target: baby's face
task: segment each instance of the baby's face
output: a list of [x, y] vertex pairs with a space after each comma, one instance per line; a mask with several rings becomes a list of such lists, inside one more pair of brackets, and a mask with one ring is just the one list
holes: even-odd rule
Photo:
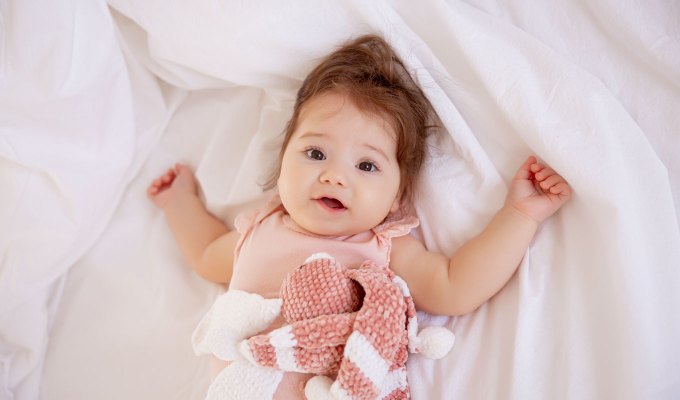
[[302, 228], [317, 235], [340, 236], [355, 234], [370, 229], [380, 224], [390, 211], [395, 211], [399, 206], [400, 171], [396, 156], [396, 140], [391, 126], [382, 118], [361, 112], [345, 95], [330, 92], [311, 99], [303, 108], [299, 116], [297, 128], [291, 137], [283, 156], [278, 186], [282, 202], [292, 219]]

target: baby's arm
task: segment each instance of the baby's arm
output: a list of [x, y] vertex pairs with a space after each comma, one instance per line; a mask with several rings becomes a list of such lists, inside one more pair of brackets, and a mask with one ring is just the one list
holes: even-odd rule
[[418, 308], [435, 314], [458, 315], [473, 311], [497, 293], [509, 280], [519, 265], [540, 223], [555, 212], [571, 198], [571, 189], [565, 180], [551, 169], [541, 164], [532, 156], [527, 159], [515, 175], [504, 205], [481, 233], [463, 245], [450, 260], [443, 255], [427, 251], [421, 243], [411, 236], [394, 239], [390, 267], [407, 282]]
[[231, 277], [234, 251], [239, 235], [236, 231], [232, 231], [221, 221], [208, 212], [198, 195], [198, 186], [192, 171], [185, 165], [178, 164], [173, 168], [169, 169], [166, 173], [152, 182], [147, 191], [148, 196], [153, 203], [164, 211], [167, 221], [185, 259], [197, 274], [208, 280], [220, 283], [228, 283]]

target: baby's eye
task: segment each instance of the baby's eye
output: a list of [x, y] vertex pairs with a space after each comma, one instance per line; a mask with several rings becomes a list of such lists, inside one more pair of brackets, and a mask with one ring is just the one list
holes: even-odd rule
[[359, 163], [357, 166], [357, 168], [363, 171], [369, 172], [373, 172], [378, 171], [378, 170], [377, 166], [373, 163], [371, 162], [366, 161]]
[[320, 149], [311, 148], [306, 150], [305, 153], [308, 158], [321, 161], [321, 160], [325, 160], [325, 156], [322, 151], [318, 150]]

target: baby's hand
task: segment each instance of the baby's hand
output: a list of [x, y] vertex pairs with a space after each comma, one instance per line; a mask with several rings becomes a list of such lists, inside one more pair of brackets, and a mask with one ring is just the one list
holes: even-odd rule
[[513, 179], [507, 195], [505, 204], [510, 206], [535, 220], [539, 224], [553, 214], [571, 198], [571, 188], [564, 178], [547, 166], [537, 162], [535, 156], [530, 156], [521, 166]]
[[178, 197], [186, 194], [193, 195], [198, 195], [198, 187], [193, 173], [189, 167], [185, 165], [177, 163], [174, 168], [170, 168], [166, 173], [153, 181], [147, 190], [147, 194], [151, 201], [157, 206], [163, 210], [169, 202]]

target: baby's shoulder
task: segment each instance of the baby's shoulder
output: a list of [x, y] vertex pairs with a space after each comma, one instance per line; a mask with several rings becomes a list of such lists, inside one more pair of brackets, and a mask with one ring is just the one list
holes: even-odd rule
[[237, 206], [238, 212], [234, 220], [234, 228], [239, 232], [243, 234], [249, 230], [259, 217], [270, 213], [270, 211], [280, 205], [280, 200], [277, 193], [266, 192], [261, 195]]
[[443, 255], [436, 252], [429, 251], [421, 241], [412, 235], [405, 235], [393, 239], [390, 255], [390, 268], [398, 273], [407, 269], [418, 268], [424, 264], [430, 265], [446, 263], [447, 258]]
[[404, 257], [410, 254], [417, 253], [421, 251], [426, 251], [425, 247], [419, 239], [410, 234], [405, 235], [392, 238], [391, 254], [391, 258], [393, 261], [395, 257]]

